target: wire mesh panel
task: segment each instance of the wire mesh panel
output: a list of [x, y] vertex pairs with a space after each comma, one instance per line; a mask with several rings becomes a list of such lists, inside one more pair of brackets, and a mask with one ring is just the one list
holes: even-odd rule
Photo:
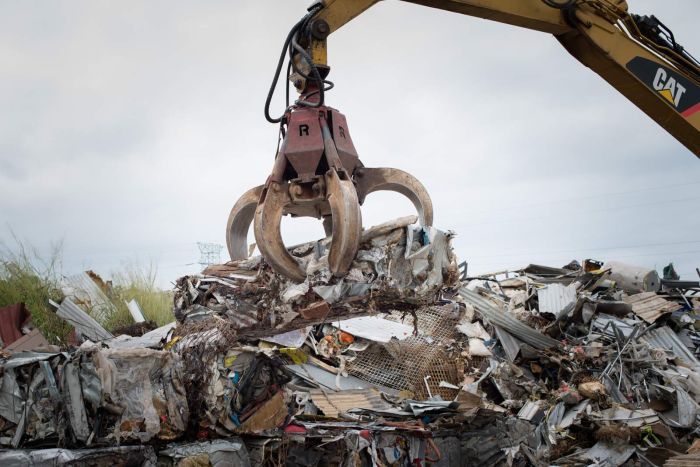
[[[418, 320], [417, 325], [419, 335], [443, 340], [448, 339], [453, 339], [455, 336], [455, 326], [459, 320], [459, 310], [451, 304], [447, 305], [428, 307], [415, 311], [415, 317]], [[403, 323], [413, 325], [414, 314], [410, 313], [394, 312], [385, 317], [386, 319]]]
[[[440, 386], [441, 381], [457, 386], [460, 382], [459, 369], [455, 362], [448, 358], [447, 341], [454, 338], [454, 328], [458, 320], [458, 316], [451, 306], [426, 308], [416, 311], [418, 335], [409, 337], [403, 340], [392, 339], [389, 343], [384, 344], [374, 343], [347, 365], [348, 373], [372, 383], [398, 390], [407, 390], [413, 392], [415, 397], [423, 399], [439, 394], [445, 400], [453, 399], [459, 390]], [[385, 318], [394, 321], [402, 321], [402, 313], [395, 312]], [[404, 323], [413, 324], [412, 314], [406, 314], [403, 318]]]

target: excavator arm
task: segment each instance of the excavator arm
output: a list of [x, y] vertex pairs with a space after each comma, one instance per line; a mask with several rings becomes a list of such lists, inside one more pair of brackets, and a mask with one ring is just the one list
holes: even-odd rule
[[[249, 190], [234, 204], [227, 226], [227, 245], [232, 260], [242, 260], [248, 257], [247, 236], [250, 225], [254, 224], [256, 242], [263, 256], [276, 272], [298, 282], [306, 280], [308, 273], [283, 244], [280, 228], [283, 215], [323, 217], [326, 233], [332, 238], [327, 253], [328, 268], [335, 276], [342, 277], [348, 272], [359, 246], [362, 226], [360, 207], [368, 194], [381, 190], [395, 191], [407, 197], [415, 206], [421, 226], [432, 226], [433, 208], [429, 195], [421, 183], [408, 173], [392, 168], [368, 168], [363, 165], [352, 141], [345, 116], [325, 103], [325, 93], [334, 86], [327, 78], [329, 73], [327, 41], [331, 34], [380, 0], [324, 0], [313, 5], [287, 36], [265, 106], [267, 121], [280, 124], [281, 141], [271, 174], [265, 184]], [[655, 18], [629, 14], [626, 0], [403, 0], [412, 3], [550, 33], [577, 59], [600, 75], [700, 158], [700, 65], [678, 42], [670, 30]], [[287, 79], [296, 87], [300, 97], [291, 105], [287, 88], [287, 108], [281, 117], [270, 116], [270, 102], [287, 56]]]
[[[671, 31], [655, 18], [630, 14], [625, 0], [402, 0], [407, 2], [550, 33], [579, 61], [597, 73], [700, 158], [700, 65], [676, 42]], [[378, 0], [326, 0], [311, 22], [312, 31], [321, 29], [329, 35], [380, 1]], [[311, 50], [318, 52], [312, 57], [320, 65], [325, 65], [325, 39], [322, 34], [316, 34], [312, 41]]]

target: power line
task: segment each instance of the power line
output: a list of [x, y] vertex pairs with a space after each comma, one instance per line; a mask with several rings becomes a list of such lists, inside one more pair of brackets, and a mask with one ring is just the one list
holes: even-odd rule
[[200, 257], [199, 264], [204, 268], [214, 264], [219, 264], [221, 261], [220, 254], [223, 248], [223, 245], [212, 243], [197, 242], [197, 245], [200, 251]]
[[655, 202], [650, 202], [621, 206], [615, 206], [607, 208], [602, 208], [585, 211], [577, 210], [569, 212], [558, 212], [546, 215], [538, 216], [531, 216], [519, 218], [511, 218], [493, 221], [476, 222], [467, 224], [467, 227], [485, 225], [502, 224], [525, 223], [554, 217], [571, 216], [571, 215], [579, 217], [582, 215], [600, 212], [621, 210], [624, 209], [639, 207], [648, 207], [654, 205], [658, 205], [672, 203], [677, 203], [700, 200], [700, 197], [690, 197], [692, 198], [687, 198], [671, 200], [662, 200]]
[[[692, 251], [669, 252], [647, 253], [638, 254], [630, 255], [615, 255], [614, 259], [623, 258], [649, 257], [650, 256], [664, 256], [670, 259], [675, 255], [682, 255], [689, 254], [700, 253], [700, 250], [690, 250]], [[547, 261], [557, 262], [562, 261], [569, 261], [573, 258], [569, 257], [557, 257], [559, 258], [547, 259]], [[501, 265], [504, 264], [511, 264], [514, 262], [504, 261], [499, 261], [495, 262], [489, 262], [489, 264]]]
[[197, 263], [186, 263], [178, 264], [162, 265], [158, 265], [158, 269], [172, 269], [190, 267], [195, 265], [199, 265], [198, 261]]
[[470, 256], [470, 258], [506, 257], [509, 256], [541, 255], [543, 255], [563, 253], [585, 251], [599, 251], [625, 249], [642, 248], [658, 246], [680, 245], [700, 243], [700, 239], [696, 241], [687, 241], [669, 242], [661, 243], [643, 244], [628, 246], [618, 246], [594, 248], [581, 248], [562, 250], [553, 250], [536, 252], [514, 253], [508, 253], [489, 255]]
[[[687, 254], [700, 253], [700, 250], [690, 250], [692, 251], [669, 252], [663, 252], [645, 253], [626, 255], [615, 255], [615, 258], [630, 258], [637, 257], [660, 256], [664, 256], [671, 257], [675, 255]], [[570, 260], [570, 257], [559, 257], [558, 259], [550, 260], [551, 261], [557, 261], [561, 260], [563, 261]], [[550, 256], [545, 254], [540, 256]]]
[[187, 247], [183, 247], [173, 248], [169, 246], [165, 249], [161, 247], [154, 247], [142, 246], [131, 248], [116, 249], [104, 247], [99, 249], [85, 250], [76, 249], [68, 247], [63, 249], [72, 251], [74, 255], [78, 254], [83, 256], [108, 257], [122, 256], [137, 253], [151, 254], [155, 252], [158, 254], [181, 253], [189, 252], [190, 254], [195, 248], [196, 243], [189, 243]]
[[495, 211], [500, 211], [525, 208], [537, 206], [567, 203], [575, 201], [590, 199], [604, 198], [608, 197], [652, 191], [670, 188], [675, 188], [694, 185], [700, 185], [700, 181], [694, 181], [696, 182], [691, 182], [642, 188], [624, 191], [599, 193], [590, 195], [573, 197], [564, 199], [543, 201], [535, 203], [529, 203], [496, 208], [492, 209], [475, 210], [474, 213], [479, 212], [483, 212], [487, 213]]

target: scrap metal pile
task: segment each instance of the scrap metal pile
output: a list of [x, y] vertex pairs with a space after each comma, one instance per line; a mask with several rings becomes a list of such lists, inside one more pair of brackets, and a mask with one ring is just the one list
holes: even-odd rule
[[696, 313], [700, 308], [700, 283], [660, 279], [655, 273], [616, 263], [573, 262], [562, 269], [532, 265], [514, 273], [461, 278], [450, 244], [451, 234], [415, 225], [413, 217], [366, 230], [348, 275], [339, 279], [329, 271], [327, 239], [289, 249], [308, 276], [300, 285], [279, 275], [260, 257], [210, 267], [200, 275], [181, 278], [177, 283], [174, 309], [178, 323], [134, 338], [119, 336], [61, 352], [21, 352], [3, 355], [0, 394], [0, 436], [2, 465], [110, 465], [371, 465], [689, 465], [682, 462], [700, 462], [698, 407], [700, 400], [700, 334], [696, 330]]

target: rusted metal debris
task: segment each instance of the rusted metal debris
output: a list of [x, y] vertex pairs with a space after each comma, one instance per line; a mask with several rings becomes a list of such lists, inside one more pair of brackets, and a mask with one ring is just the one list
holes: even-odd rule
[[304, 280], [300, 283], [275, 272], [275, 268], [260, 257], [236, 261], [208, 268], [201, 276], [181, 278], [177, 284], [175, 300], [175, 315], [180, 322], [202, 319], [207, 316], [217, 316], [228, 321], [242, 334], [261, 337], [273, 334], [278, 334], [343, 317], [348, 318], [397, 309], [415, 309], [435, 302], [443, 288], [456, 285], [457, 273], [456, 261], [450, 245], [450, 234], [435, 229], [415, 225], [416, 217], [411, 216], [367, 230], [363, 233], [357, 255], [350, 265], [348, 275], [336, 278], [329, 262], [333, 253], [327, 239], [294, 247], [290, 253], [304, 270]]
[[[14, 466], [56, 458], [59, 462], [128, 463], [135, 465], [432, 465], [685, 465], [697, 458], [700, 408], [700, 335], [696, 330], [700, 284], [643, 292], [630, 288], [636, 278], [624, 278], [621, 286], [600, 262], [572, 263], [563, 268], [532, 265], [517, 271], [457, 280], [448, 234], [412, 225], [413, 217], [364, 231], [360, 249], [345, 279], [334, 276], [327, 262], [328, 246], [322, 241], [289, 250], [306, 272], [302, 284], [283, 277], [258, 257], [232, 262], [178, 280], [175, 303], [177, 323], [136, 337], [119, 336], [63, 352], [24, 352], [3, 357], [0, 393], [0, 445], [0, 464]], [[644, 269], [617, 265], [618, 272]]]
[[5, 347], [11, 344], [23, 336], [22, 328], [29, 319], [30, 316], [28, 311], [23, 303], [18, 303], [10, 306], [0, 308], [0, 346]]

